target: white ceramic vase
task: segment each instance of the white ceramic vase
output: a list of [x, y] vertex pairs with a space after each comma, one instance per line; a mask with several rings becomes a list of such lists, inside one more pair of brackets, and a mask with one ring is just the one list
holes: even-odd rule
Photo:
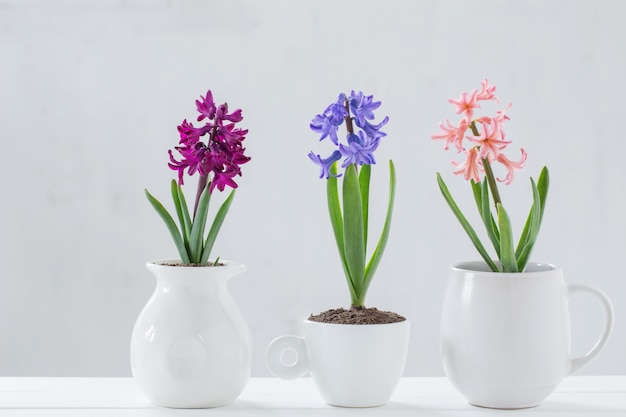
[[156, 277], [156, 289], [137, 319], [131, 338], [131, 364], [133, 377], [140, 388], [153, 403], [166, 407], [181, 408], [204, 408], [226, 405], [235, 400], [245, 387], [250, 375], [251, 339], [248, 327], [227, 289], [227, 281], [232, 277], [246, 270], [244, 266], [233, 262], [221, 261], [224, 265], [200, 267], [167, 265], [176, 261], [153, 261], [147, 263], [147, 267]]
[[[530, 263], [524, 273], [494, 273], [482, 262], [468, 262], [454, 266], [449, 277], [444, 299], [441, 327], [441, 344], [443, 365], [447, 376], [456, 389], [472, 404], [484, 407], [510, 409], [536, 406], [552, 392], [564, 377], [579, 370], [598, 355], [609, 339], [613, 323], [613, 310], [610, 300], [603, 292], [593, 287], [566, 283], [563, 278], [562, 269], [546, 264]], [[568, 300], [571, 295], [584, 292], [593, 295], [601, 301], [606, 313], [606, 319], [601, 336], [593, 348], [581, 358], [570, 358], [570, 322]]]
[[[303, 337], [289, 336], [281, 336], [272, 341], [267, 350], [266, 361], [268, 368], [274, 375], [284, 379], [296, 379], [309, 372], [322, 397], [328, 404], [344, 407], [372, 407], [384, 405], [392, 395], [403, 373], [409, 341], [410, 324], [408, 320], [396, 323], [361, 325], [331, 324], [304, 320], [303, 327], [305, 333]], [[288, 356], [295, 353], [295, 359]]]

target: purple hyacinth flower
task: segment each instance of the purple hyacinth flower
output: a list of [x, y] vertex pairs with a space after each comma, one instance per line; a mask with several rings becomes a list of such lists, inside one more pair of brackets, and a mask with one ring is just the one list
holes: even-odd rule
[[174, 147], [179, 152], [182, 158], [179, 162], [175, 159], [171, 150], [168, 151], [170, 159], [168, 166], [173, 170], [178, 171], [178, 183], [183, 186], [184, 182], [184, 172], [186, 168], [189, 176], [193, 175], [199, 168], [202, 158], [203, 150], [201, 149], [197, 150], [186, 146]]
[[[380, 107], [381, 102], [373, 100], [373, 95], [366, 96], [360, 90], [357, 94], [353, 89], [349, 97], [343, 93], [339, 94], [336, 100], [327, 107], [322, 114], [315, 116], [310, 125], [312, 130], [321, 134], [320, 141], [329, 136], [336, 148], [332, 155], [325, 159], [311, 152], [308, 156], [315, 163], [320, 166], [320, 178], [330, 178], [330, 166], [337, 161], [343, 159], [341, 167], [345, 168], [351, 164], [364, 165], [371, 165], [377, 163], [374, 154], [379, 144], [381, 138], [387, 136], [381, 129], [389, 120], [388, 116], [378, 123], [374, 123], [374, 111]], [[338, 135], [338, 127], [349, 119], [346, 124], [347, 130], [346, 143], [340, 143]]]
[[[320, 154], [315, 154], [311, 151], [308, 156], [313, 162], [320, 166], [320, 178], [324, 178], [328, 179], [332, 174], [330, 173], [330, 169], [333, 163], [341, 159], [342, 154], [337, 149], [327, 158], [321, 158]], [[336, 177], [342, 176], [341, 174], [332, 176]]]
[[366, 120], [374, 120], [374, 111], [381, 105], [381, 101], [373, 102], [373, 95], [365, 96], [361, 91], [357, 93], [353, 91], [348, 99], [349, 107], [358, 125], [361, 126], [365, 125]]
[[228, 186], [232, 188], [238, 188], [237, 184], [232, 178], [237, 174], [234, 172], [225, 171], [227, 172], [215, 172], [210, 187], [209, 191], [212, 192], [216, 187], [220, 191], [224, 191], [225, 187]]
[[320, 141], [326, 138], [326, 137], [330, 137], [330, 140], [336, 145], [338, 144], [338, 140], [337, 133], [338, 127], [337, 125], [333, 125], [328, 117], [324, 115], [316, 115], [314, 119], [310, 122], [310, 127], [313, 131], [317, 133], [321, 133]]
[[[200, 114], [198, 121], [208, 119], [203, 127], [195, 127], [185, 119], [178, 127], [180, 138], [180, 145], [174, 148], [180, 155], [181, 159], [177, 160], [170, 149], [169, 153], [170, 159], [169, 168], [178, 171], [178, 184], [183, 185], [184, 174], [192, 175], [197, 172], [201, 175], [207, 177], [212, 174], [210, 192], [217, 188], [222, 191], [228, 186], [236, 189], [237, 185], [233, 178], [241, 175], [240, 165], [247, 163], [251, 159], [244, 154], [245, 150], [242, 143], [248, 130], [234, 127], [243, 118], [241, 109], [237, 109], [230, 113], [226, 103], [216, 106], [210, 89], [205, 96], [196, 101], [197, 110]], [[204, 135], [207, 141], [201, 141]]]
[[338, 138], [337, 134], [338, 128], [344, 121], [348, 113], [345, 107], [345, 94], [341, 93], [338, 98], [337, 101], [329, 105], [325, 110], [323, 114], [316, 115], [310, 124], [310, 128], [314, 131], [321, 134], [320, 141], [330, 136], [331, 143], [338, 145]]
[[180, 139], [179, 143], [184, 144], [190, 147], [197, 143], [201, 139], [199, 138], [207, 133], [211, 126], [204, 125], [206, 126], [195, 128], [193, 124], [189, 122], [185, 119], [177, 128], [179, 133]]
[[215, 117], [219, 125], [223, 120], [227, 120], [235, 123], [240, 122], [243, 118], [241, 109], [237, 109], [232, 113], [228, 114], [228, 106], [226, 102], [217, 107], [217, 109], [215, 113]]
[[201, 114], [197, 117], [197, 121], [200, 121], [206, 118], [211, 119], [215, 118], [216, 106], [213, 99], [212, 93], [209, 89], [205, 97], [201, 96], [201, 100], [196, 100], [197, 111]]
[[355, 124], [364, 131], [366, 135], [372, 138], [378, 138], [386, 136], [385, 132], [380, 131], [380, 128], [384, 126], [389, 120], [389, 118], [387, 115], [379, 124], [373, 124], [366, 120], [363, 121], [363, 125], [358, 119]]
[[341, 166], [344, 168], [351, 164], [364, 165], [362, 164], [372, 165], [376, 163], [373, 153], [377, 148], [379, 144], [379, 137], [371, 138], [365, 135], [363, 131], [359, 131], [358, 135], [353, 133], [347, 136], [348, 145], [339, 144], [339, 148], [341, 155], [345, 158]]
[[344, 93], [341, 93], [335, 102], [330, 104], [324, 111], [324, 115], [328, 117], [330, 123], [336, 126], [341, 125], [348, 114], [348, 112], [345, 106], [346, 96]]

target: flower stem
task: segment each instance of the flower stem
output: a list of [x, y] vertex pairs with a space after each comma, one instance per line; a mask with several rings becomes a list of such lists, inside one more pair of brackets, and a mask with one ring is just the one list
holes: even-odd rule
[[[354, 130], [352, 118], [350, 112], [349, 104], [348, 100], [345, 100], [344, 105], [345, 108], [347, 112], [347, 114], [344, 118], [344, 119], [346, 123], [346, 127], [348, 134], [353, 134]], [[357, 164], [353, 164], [357, 172], [358, 174], [359, 170], [359, 166]]]
[[483, 158], [482, 161], [485, 173], [494, 202], [494, 206], [495, 206], [497, 210], [498, 204], [502, 204], [500, 195], [497, 186], [493, 172], [488, 158]]
[[[498, 190], [496, 181], [488, 158], [483, 158], [481, 160], [489, 186], [494, 201], [494, 205], [497, 209], [498, 204], [502, 204], [500, 195]], [[480, 136], [480, 135], [476, 126], [476, 122], [474, 119], [469, 126], [474, 136]]]
[[352, 119], [350, 114], [349, 103], [347, 99], [344, 104], [345, 108], [347, 112], [347, 116], [345, 116], [346, 126], [348, 133], [350, 134], [354, 133], [354, 131]]
[[[196, 195], [194, 207], [194, 211], [193, 220], [195, 221], [196, 214], [200, 198], [207, 185], [208, 181], [208, 173], [202, 174], [200, 170], [200, 176], [198, 180]], [[211, 144], [214, 142], [218, 127], [217, 120], [215, 124], [212, 128], [209, 134], [209, 139], [207, 143], [207, 148], [211, 148]]]
[[476, 126], [476, 120], [474, 120], [470, 123], [469, 127], [471, 130], [474, 136], [480, 136], [480, 134]]
[[199, 177], [198, 181], [195, 201], [194, 208], [193, 221], [195, 221], [196, 214], [201, 196], [207, 185], [208, 181], [208, 174], [204, 174]]

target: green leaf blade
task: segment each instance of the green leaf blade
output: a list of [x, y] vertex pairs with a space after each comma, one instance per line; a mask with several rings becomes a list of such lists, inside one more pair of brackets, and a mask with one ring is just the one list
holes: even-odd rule
[[345, 254], [343, 230], [343, 216], [340, 203], [337, 174], [337, 163], [331, 164], [330, 172], [331, 176], [327, 180], [327, 201], [330, 219], [332, 228], [344, 273], [346, 277], [352, 300], [356, 300], [356, 294], [355, 290], [347, 263]]
[[235, 195], [235, 189], [233, 189], [220, 207], [213, 221], [205, 242], [201, 257], [200, 262], [203, 265], [207, 264], [212, 249], [214, 245], [222, 225], [229, 210]]
[[539, 194], [541, 210], [540, 211], [540, 222], [541, 222], [545, 208], [549, 186], [550, 181], [549, 177], [549, 173], [548, 168], [544, 166], [539, 176], [537, 183], [537, 189]]
[[157, 213], [165, 223], [168, 230], [173, 240], [181, 258], [182, 264], [190, 264], [190, 259], [184, 241], [178, 228], [173, 218], [161, 203], [146, 190], [144, 190], [146, 197]]
[[364, 247], [367, 248], [368, 236], [368, 230], [369, 202], [369, 195], [371, 172], [371, 165], [365, 164], [361, 166], [361, 170], [359, 174], [359, 183], [361, 195], [363, 211], [364, 237]]
[[473, 244], [483, 259], [494, 272], [499, 272], [499, 269], [490, 257], [475, 231], [467, 220], [454, 200], [440, 174], [437, 172], [437, 179], [438, 185], [443, 196], [453, 213], [463, 228]]
[[362, 200], [356, 165], [352, 164], [345, 169], [343, 180], [343, 208], [344, 212], [343, 221], [343, 236], [346, 261], [357, 299], [356, 301], [358, 306], [362, 297], [362, 290], [364, 286], [365, 264], [365, 256], [363, 214]]
[[538, 235], [541, 223], [541, 208], [540, 195], [537, 187], [533, 179], [531, 177], [531, 185], [533, 192], [533, 204], [531, 207], [527, 222], [527, 227], [525, 227], [525, 231], [527, 231], [526, 238], [520, 251], [521, 239], [516, 252], [518, 270], [523, 271], [528, 261]]
[[500, 260], [503, 272], [518, 272], [515, 255], [512, 231], [511, 222], [507, 212], [501, 204], [497, 204], [498, 224], [500, 232]]
[[[549, 186], [549, 172], [545, 166], [540, 173], [537, 184], [537, 189], [539, 196], [540, 207], [539, 208], [539, 223], [542, 220]], [[528, 216], [520, 237], [516, 250], [516, 256], [519, 260], [528, 243], [531, 223], [532, 209]], [[535, 205], [535, 201], [534, 190], [533, 191], [533, 205]], [[531, 185], [533, 180], [531, 179]]]
[[186, 247], [189, 249], [189, 238], [192, 224], [188, 210], [185, 198], [181, 187], [177, 184], [176, 180], [171, 180], [171, 190], [172, 196], [176, 209], [179, 221], [181, 233]]
[[485, 178], [481, 185], [481, 207], [480, 214], [486, 229], [487, 234], [496, 252], [498, 258], [500, 259], [501, 255], [500, 240], [500, 233], [491, 212], [491, 206], [489, 198], [489, 191], [488, 182]]
[[478, 209], [479, 215], [480, 213], [482, 217], [482, 210], [483, 192], [482, 188], [481, 183], [477, 183], [472, 179], [471, 178], [470, 182], [473, 194]]
[[386, 216], [378, 243], [366, 267], [365, 274], [364, 292], [363, 297], [364, 298], [378, 266], [380, 262], [387, 243], [390, 231], [394, 205], [396, 189], [396, 176], [395, 167], [392, 161], [390, 159], [389, 164], [390, 179], [389, 182], [389, 197]]
[[211, 194], [210, 191], [210, 183], [205, 186], [200, 197], [191, 230], [189, 242], [191, 263], [199, 264], [201, 260], [203, 249], [203, 245], [204, 233], [208, 212]]

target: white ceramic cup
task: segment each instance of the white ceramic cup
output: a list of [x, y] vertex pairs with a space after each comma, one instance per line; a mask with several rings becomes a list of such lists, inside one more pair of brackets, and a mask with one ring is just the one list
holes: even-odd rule
[[[613, 326], [613, 310], [610, 300], [601, 290], [590, 286], [565, 283], [561, 269], [547, 264], [531, 263], [523, 273], [495, 273], [488, 270], [483, 262], [468, 262], [454, 266], [449, 277], [444, 300], [441, 327], [441, 343], [443, 364], [446, 375], [459, 392], [472, 404], [495, 408], [520, 408], [536, 406], [555, 389], [564, 377], [580, 369], [596, 357], [607, 343]], [[570, 296], [580, 293], [592, 295], [600, 301], [606, 314], [603, 331], [593, 348], [582, 357], [574, 358], [570, 357], [570, 320], [568, 303]]]
[[281, 336], [272, 341], [267, 350], [266, 361], [268, 368], [275, 376], [285, 379], [296, 379], [310, 372], [312, 378], [324, 400], [331, 405], [347, 407], [373, 407], [385, 404], [393, 393], [403, 373], [408, 348], [410, 324], [408, 320], [389, 324], [359, 325], [329, 324], [303, 320], [304, 336]]

